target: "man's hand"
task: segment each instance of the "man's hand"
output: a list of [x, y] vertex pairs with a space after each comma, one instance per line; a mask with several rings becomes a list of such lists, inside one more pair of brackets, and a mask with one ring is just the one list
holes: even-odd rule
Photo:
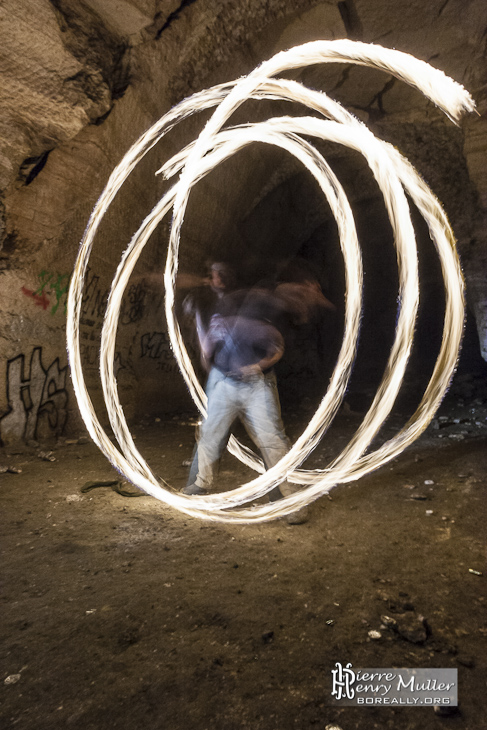
[[239, 369], [239, 375], [242, 381], [247, 382], [259, 378], [262, 374], [262, 370], [258, 364], [251, 364], [253, 365], [243, 366]]
[[176, 279], [176, 288], [180, 289], [184, 289], [195, 288], [203, 286], [208, 286], [211, 284], [211, 280], [207, 277], [202, 277], [197, 275], [186, 273], [178, 273]]

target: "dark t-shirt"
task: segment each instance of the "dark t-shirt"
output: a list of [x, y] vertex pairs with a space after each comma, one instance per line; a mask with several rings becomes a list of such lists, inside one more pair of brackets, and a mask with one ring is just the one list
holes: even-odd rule
[[216, 315], [212, 318], [208, 334], [208, 343], [212, 352], [213, 363], [218, 369], [226, 374], [238, 372], [240, 368], [258, 363], [264, 358], [272, 356], [278, 350], [284, 349], [284, 342], [282, 336], [274, 326], [266, 322], [241, 316], [234, 316], [224, 317]]

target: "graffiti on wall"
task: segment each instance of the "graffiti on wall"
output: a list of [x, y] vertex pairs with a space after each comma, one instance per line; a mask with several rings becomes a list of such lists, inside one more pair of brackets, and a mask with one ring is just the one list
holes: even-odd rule
[[21, 290], [24, 295], [32, 299], [36, 305], [42, 307], [43, 310], [45, 310], [49, 307], [50, 301], [46, 294], [39, 295], [34, 291], [29, 289], [22, 285]]
[[51, 315], [55, 315], [62, 303], [65, 314], [66, 308], [67, 293], [69, 286], [70, 274], [58, 274], [42, 270], [38, 277], [39, 286], [34, 291], [24, 286], [21, 289], [24, 295], [32, 299], [36, 305], [42, 307], [44, 311], [50, 307]]
[[[102, 320], [105, 314], [109, 292], [109, 288], [104, 288], [100, 286], [100, 277], [92, 272], [88, 266], [86, 281], [81, 309], [81, 316], [90, 319], [94, 318]], [[89, 323], [94, 325], [94, 322]]]
[[[88, 269], [86, 284], [81, 311], [82, 317], [90, 319], [95, 319], [102, 320], [105, 314], [109, 292], [109, 288], [104, 288], [100, 286], [100, 277], [92, 272]], [[144, 282], [139, 282], [128, 287], [126, 295], [122, 302], [120, 314], [120, 322], [125, 325], [135, 323], [139, 321], [143, 318], [146, 307], [147, 292]], [[93, 326], [94, 322], [89, 321], [89, 325]]]
[[143, 282], [139, 282], [130, 286], [127, 291], [126, 297], [122, 302], [120, 318], [120, 321], [122, 325], [132, 324], [140, 321], [143, 317], [145, 312], [147, 295], [148, 293]]
[[16, 439], [28, 441], [37, 438], [41, 422], [44, 437], [47, 432], [57, 436], [61, 434], [66, 423], [68, 395], [66, 388], [67, 366], [59, 368], [59, 358], [54, 359], [46, 370], [42, 363], [42, 347], [35, 347], [32, 352], [29, 363], [26, 368], [26, 357], [22, 354], [8, 361], [6, 381], [7, 387], [7, 401], [10, 410], [0, 418], [0, 434], [3, 439], [11, 441]]
[[[101, 328], [106, 311], [109, 289], [100, 285], [100, 277], [88, 268], [84, 295], [81, 308], [80, 327], [80, 349], [83, 365], [89, 369], [98, 369]], [[145, 315], [148, 293], [144, 282], [138, 282], [129, 287], [122, 302], [119, 321], [124, 326], [138, 323]], [[122, 354], [117, 352], [115, 364], [116, 371], [130, 367], [130, 359], [125, 353], [122, 364]]]
[[[53, 273], [43, 269], [38, 276], [38, 287], [32, 290], [22, 285], [21, 290], [23, 294], [44, 310], [50, 309], [51, 314], [54, 315], [62, 304], [62, 311], [66, 313], [68, 291], [70, 280], [70, 275]], [[100, 277], [92, 272], [88, 266], [86, 285], [83, 297], [81, 313], [85, 320], [103, 319], [106, 309], [109, 290], [100, 286]], [[120, 320], [121, 325], [133, 324], [140, 321], [144, 317], [148, 292], [144, 282], [140, 281], [129, 286], [121, 305]], [[95, 321], [87, 321], [88, 326], [93, 326]]]
[[164, 331], [160, 332], [148, 332], [143, 334], [140, 341], [141, 347], [141, 358], [148, 358], [156, 362], [156, 369], [167, 373], [171, 373], [177, 371], [178, 367], [171, 349], [168, 333]]

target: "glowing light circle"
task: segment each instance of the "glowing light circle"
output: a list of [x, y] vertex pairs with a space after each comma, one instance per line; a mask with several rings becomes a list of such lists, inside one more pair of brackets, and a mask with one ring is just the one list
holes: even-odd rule
[[[321, 62], [352, 62], [383, 69], [418, 88], [455, 121], [463, 111], [473, 111], [474, 103], [465, 90], [441, 72], [408, 55], [380, 47], [346, 41], [311, 43], [277, 55], [235, 84], [225, 84], [192, 96], [174, 108], [141, 137], [113, 172], [87, 226], [69, 291], [67, 335], [74, 387], [83, 417], [93, 439], [116, 467], [143, 490], [190, 515], [225, 522], [258, 522], [290, 513], [330, 490], [334, 485], [357, 478], [396, 456], [423, 431], [433, 416], [454, 371], [463, 329], [464, 300], [462, 275], [456, 253], [454, 237], [441, 206], [414, 169], [393, 147], [375, 138], [363, 124], [325, 94], [311, 91], [296, 82], [269, 78], [280, 71]], [[187, 497], [161, 487], [133, 442], [119, 401], [113, 369], [115, 336], [121, 300], [135, 262], [159, 220], [173, 207], [174, 215], [165, 274], [167, 325], [176, 357], [198, 407], [204, 413], [205, 395], [195, 375], [174, 316], [174, 282], [177, 271], [179, 236], [190, 189], [212, 168], [245, 145], [257, 140], [280, 146], [298, 158], [317, 179], [328, 200], [337, 221], [346, 268], [347, 294], [344, 341], [327, 393], [305, 431], [285, 457], [274, 467], [265, 473], [261, 460], [231, 437], [230, 449], [238, 458], [264, 474], [230, 492], [202, 497]], [[332, 464], [324, 470], [298, 470], [298, 466], [314, 448], [331, 421], [343, 397], [354, 354], [360, 307], [360, 294], [353, 285], [354, 277], [360, 282], [361, 266], [353, 219], [342, 189], [321, 155], [297, 135], [317, 136], [351, 146], [364, 154], [383, 193], [395, 235], [399, 268], [401, 305], [395, 341], [386, 371], [373, 403], [352, 440]], [[79, 323], [84, 277], [96, 230], [111, 201], [139, 160], [179, 121], [195, 112], [215, 105], [219, 105], [196, 142], [171, 159], [162, 170], [168, 178], [182, 170], [179, 182], [168, 192], [142, 224], [127, 248], [112, 284], [102, 335], [101, 376], [110, 421], [122, 451], [113, 446], [96, 416], [84, 382], [80, 359]], [[445, 284], [446, 300], [443, 338], [434, 372], [419, 406], [405, 427], [392, 439], [374, 452], [363, 455], [393, 404], [402, 381], [411, 345], [418, 298], [415, 240], [403, 188], [407, 191], [426, 220], [440, 259]], [[250, 126], [220, 130], [238, 106], [248, 98], [283, 98], [305, 104], [333, 122], [310, 117], [273, 120]], [[230, 509], [264, 494], [285, 479], [308, 486], [286, 499], [248, 509]]]

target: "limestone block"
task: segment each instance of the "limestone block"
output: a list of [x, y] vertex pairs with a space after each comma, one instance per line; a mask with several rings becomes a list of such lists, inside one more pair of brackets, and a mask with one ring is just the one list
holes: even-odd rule
[[[35, 157], [74, 136], [87, 124], [106, 113], [111, 107], [111, 92], [106, 73], [94, 62], [95, 52], [83, 53], [83, 30], [87, 38], [90, 28], [88, 21], [84, 29], [79, 25], [80, 40], [76, 48], [67, 42], [71, 33], [62, 25], [62, 17], [48, 0], [41, 0], [28, 4], [5, 0], [0, 10], [2, 25], [2, 51], [0, 57], [0, 71], [2, 78], [0, 93], [0, 187], [4, 188], [15, 178], [19, 166], [26, 158]], [[110, 35], [107, 30], [107, 53], [110, 54]]]

